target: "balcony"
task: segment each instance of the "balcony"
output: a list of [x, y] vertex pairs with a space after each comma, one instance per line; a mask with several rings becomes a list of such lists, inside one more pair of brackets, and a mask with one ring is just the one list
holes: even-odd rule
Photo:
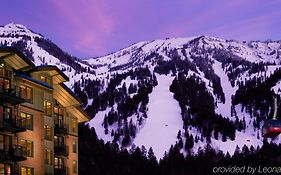
[[5, 131], [13, 133], [25, 132], [26, 130], [26, 119], [23, 119], [14, 114], [6, 113], [2, 113], [2, 116], [0, 113], [0, 131], [4, 132]]
[[60, 156], [68, 156], [69, 154], [69, 150], [68, 146], [67, 146], [64, 144], [60, 144], [56, 145], [55, 143], [54, 149], [55, 155]]
[[63, 136], [68, 134], [68, 130], [66, 126], [57, 124], [55, 124], [55, 126], [54, 130], [56, 135], [58, 135]]
[[1, 87], [0, 85], [0, 103], [4, 103], [2, 102], [8, 103], [12, 105], [16, 105], [22, 103], [24, 103], [26, 100], [22, 98], [21, 99], [21, 94], [19, 88], [18, 89], [15, 85], [13, 88], [6, 88], [6, 87], [2, 85]]
[[6, 161], [10, 161], [15, 162], [27, 160], [26, 156], [25, 155], [27, 154], [25, 154], [23, 149], [22, 146], [17, 145], [13, 145], [13, 146], [7, 149], [0, 149], [0, 160]]
[[68, 173], [67, 172], [67, 168], [66, 167], [56, 168], [55, 166], [55, 175], [67, 175]]

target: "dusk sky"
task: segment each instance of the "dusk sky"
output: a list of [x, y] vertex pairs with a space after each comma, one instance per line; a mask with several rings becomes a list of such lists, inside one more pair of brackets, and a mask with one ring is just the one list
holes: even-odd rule
[[43, 35], [51, 40], [64, 50], [80, 58], [86, 58], [105, 55], [126, 47], [134, 43], [142, 41], [158, 39], [164, 39], [168, 37], [187, 37], [201, 35], [205, 35], [218, 37], [226, 39], [247, 40], [264, 40], [268, 39], [277, 40], [281, 40], [281, 0], [173, 0], [10, 0], [6, 1], [2, 1], [0, 7], [0, 24], [3, 25], [13, 22], [23, 24], [34, 31]]

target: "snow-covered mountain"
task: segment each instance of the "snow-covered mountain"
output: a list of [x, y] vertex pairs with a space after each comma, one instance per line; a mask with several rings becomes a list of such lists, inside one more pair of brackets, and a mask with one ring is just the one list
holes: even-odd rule
[[70, 81], [67, 85], [72, 88], [75, 80], [81, 78], [82, 71], [84, 75], [89, 75], [86, 73], [94, 74], [94, 69], [90, 65], [67, 53], [62, 50], [56, 45], [46, 38], [41, 35], [34, 32], [28, 29], [24, 26], [20, 24], [10, 23], [0, 28], [0, 46], [13, 46], [19, 49], [34, 62], [35, 65], [46, 65], [44, 64], [52, 65], [56, 65], [62, 70], [70, 77]]
[[[249, 147], [256, 147], [262, 145], [261, 128], [263, 123], [272, 113], [272, 101], [273, 91], [278, 93], [281, 83], [279, 82], [281, 45], [281, 41], [255, 41], [245, 42], [226, 40], [205, 36], [200, 36], [188, 38], [175, 38], [142, 42], [134, 44], [117, 52], [98, 58], [91, 58], [83, 61], [63, 51], [51, 41], [21, 25], [11, 23], [0, 28], [0, 45], [16, 46], [21, 50], [37, 65], [48, 64], [57, 66], [70, 77], [70, 81], [67, 85], [83, 100], [85, 109], [94, 117], [89, 123], [94, 127], [98, 136], [106, 141], [116, 142], [128, 148], [138, 146], [152, 147], [157, 158], [161, 158], [173, 143], [181, 146], [183, 154], [195, 153], [209, 143], [217, 150], [233, 154], [237, 145], [241, 148], [245, 145]], [[273, 142], [280, 142], [280, 138], [276, 138]], [[261, 92], [255, 95], [251, 92]]]

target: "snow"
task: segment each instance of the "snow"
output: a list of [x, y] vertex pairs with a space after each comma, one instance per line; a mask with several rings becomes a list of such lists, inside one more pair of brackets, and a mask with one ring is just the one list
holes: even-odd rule
[[98, 73], [103, 73], [109, 70], [108, 67], [113, 67], [125, 64], [129, 62], [132, 55], [140, 48], [144, 46], [150, 42], [145, 41], [133, 45], [129, 47], [116, 52], [115, 53], [104, 56], [103, 57], [93, 58], [86, 60], [85, 61], [93, 65], [100, 65], [101, 69], [102, 68]]
[[128, 89], [130, 85], [130, 84], [137, 85], [138, 84], [138, 80], [132, 79], [131, 78], [129, 75], [128, 77], [125, 77], [127, 78], [121, 81], [121, 83], [115, 88], [122, 88], [122, 87], [125, 82], [126, 89]]
[[212, 139], [212, 145], [215, 149], [220, 150], [221, 150], [225, 153], [229, 152], [230, 155], [233, 155], [237, 145], [238, 145], [240, 149], [240, 151], [245, 144], [249, 149], [251, 145], [252, 146], [255, 148], [257, 148], [257, 146], [261, 146], [263, 142], [262, 141], [257, 139], [255, 135], [254, 136], [250, 134], [237, 131], [236, 132], [236, 137], [234, 141], [229, 140], [229, 139], [225, 142], [220, 141], [222, 140], [218, 140]]
[[[0, 42], [7, 41], [8, 46], [12, 43], [20, 40], [25, 36], [30, 36], [31, 40], [27, 40], [27, 48], [33, 50], [34, 61], [35, 65], [40, 65], [45, 64], [54, 65], [67, 70], [63, 72], [71, 79], [66, 84], [68, 87], [73, 88], [74, 83], [80, 80], [82, 76], [91, 79], [99, 79], [105, 82], [104, 90], [105, 89], [112, 75], [128, 71], [139, 66], [148, 67], [152, 72], [154, 67], [153, 60], [148, 60], [144, 61], [145, 56], [149, 55], [155, 51], [166, 60], [172, 60], [164, 50], [168, 52], [174, 49], [182, 49], [184, 45], [199, 37], [181, 38], [174, 38], [161, 40], [147, 41], [137, 43], [113, 53], [102, 57], [89, 59], [84, 62], [78, 61], [81, 66], [95, 71], [97, 74], [84, 73], [86, 72], [78, 73], [69, 65], [63, 63], [58, 59], [39, 47], [33, 38], [42, 36], [33, 32], [21, 24], [10, 23], [0, 28], [0, 34], [4, 35], [0, 38]], [[141, 126], [137, 126], [138, 133], [133, 143], [138, 146], [152, 147], [158, 159], [162, 158], [165, 151], [168, 151], [171, 145], [176, 143], [178, 130], [182, 130], [183, 122], [181, 118], [181, 112], [177, 101], [173, 98], [173, 94], [169, 91], [169, 87], [173, 79], [171, 75], [156, 75], [158, 80], [158, 84], [149, 96], [148, 113], [148, 117]], [[260, 42], [259, 41], [247, 42], [230, 41], [207, 36], [203, 36], [200, 40], [199, 47], [204, 49], [211, 48], [217, 48], [224, 49], [250, 62], [276, 62], [277, 65], [267, 66], [266, 71], [249, 75], [249, 71], [245, 71], [236, 81], [244, 81], [255, 76], [270, 76], [276, 69], [280, 67], [280, 61], [276, 59], [277, 55], [281, 53], [281, 42], [276, 41]], [[236, 138], [234, 141], [228, 140], [225, 142], [211, 138], [211, 143], [216, 149], [233, 154], [237, 144], [241, 149], [244, 144], [255, 147], [262, 144], [262, 138], [258, 139], [256, 134], [261, 131], [253, 128], [253, 118], [246, 112], [241, 110], [241, 105], [236, 105], [235, 110], [239, 119], [245, 118], [246, 124], [246, 130], [241, 132], [236, 131]], [[221, 65], [222, 64], [213, 58], [214, 63], [213, 66], [215, 72], [220, 78], [223, 91], [225, 95], [225, 104], [217, 100], [216, 113], [223, 115], [225, 117], [230, 117], [231, 95], [235, 94], [237, 87], [232, 87]], [[95, 128], [98, 137], [106, 141], [112, 141], [113, 139], [110, 134], [105, 135], [103, 124], [104, 117], [112, 108], [108, 108], [104, 111], [99, 111], [93, 119], [89, 122], [90, 126]], [[197, 66], [198, 73], [189, 70], [187, 77], [194, 74], [204, 81], [209, 92], [214, 96], [213, 89], [210, 85], [210, 80], [206, 79], [204, 73], [200, 71]], [[196, 54], [192, 46], [187, 45], [185, 49], [188, 59], [193, 61], [190, 57], [191, 54]], [[121, 87], [125, 81], [127, 89], [130, 83], [137, 84], [138, 80], [131, 80], [128, 76], [117, 88]], [[123, 70], [119, 69], [115, 71], [109, 72], [110, 68], [125, 65], [129, 62], [133, 64]], [[202, 149], [206, 143], [205, 139], [202, 143], [201, 141], [194, 145], [193, 151], [196, 152], [201, 145]], [[278, 89], [281, 89], [281, 80], [271, 89], [276, 93], [281, 94]], [[190, 127], [189, 132], [194, 136], [201, 135], [200, 131], [194, 128]], [[128, 118], [128, 122], [131, 118], [135, 124], [137, 116], [133, 115]], [[109, 131], [117, 129], [116, 123], [109, 127]], [[88, 106], [92, 103], [94, 99], [88, 99]], [[178, 50], [178, 55], [185, 59], [182, 53]], [[274, 142], [281, 142], [280, 135]], [[95, 65], [96, 69], [89, 67], [88, 64]], [[17, 33], [18, 38], [14, 37]], [[43, 62], [44, 57], [45, 63]]]
[[[173, 97], [173, 93], [169, 92], [169, 87], [171, 83], [174, 78], [170, 75], [167, 76], [155, 74], [158, 81], [158, 85], [154, 88], [152, 93], [149, 95], [148, 112], [147, 111], [148, 118], [144, 121], [144, 125], [143, 125], [138, 128], [138, 132], [135, 139], [133, 141], [134, 145], [141, 147], [143, 144], [147, 149], [152, 147], [156, 156], [158, 160], [163, 157], [165, 151], [168, 151], [171, 146], [176, 143], [178, 130], [183, 127], [183, 122], [181, 118], [181, 111], [178, 103]], [[104, 111], [99, 111], [96, 115], [92, 120], [88, 122], [90, 126], [95, 128], [97, 136], [105, 141], [112, 141], [113, 137], [109, 134], [106, 135], [104, 132], [104, 128], [103, 124], [104, 116], [111, 110], [108, 108]], [[118, 127], [114, 124], [115, 125], [109, 126], [109, 131], [114, 130]], [[134, 123], [137, 116], [133, 116], [128, 118], [128, 122], [132, 118]], [[129, 82], [133, 82], [135, 81], [128, 78], [123, 81], [127, 83]]]
[[275, 92], [273, 93], [278, 94], [280, 95], [281, 93], [281, 81], [278, 81], [275, 86], [274, 85], [271, 89]]
[[237, 87], [232, 87], [229, 80], [222, 67], [222, 64], [219, 62], [215, 60], [214, 61], [213, 68], [215, 72], [220, 78], [221, 85], [225, 96], [225, 103], [219, 102], [218, 100], [217, 106], [216, 110], [215, 108], [216, 113], [220, 114], [224, 117], [230, 117], [231, 115], [231, 109], [230, 111], [231, 104], [231, 96], [236, 93]]
[[27, 35], [31, 37], [41, 37], [40, 35], [33, 32], [28, 29], [24, 26], [20, 24], [18, 24], [11, 22], [13, 23], [10, 23], [0, 28], [0, 33], [5, 34], [23, 34]]
[[92, 104], [94, 99], [88, 99], [87, 106], [93, 105]]
[[155, 155], [158, 159], [162, 158], [165, 152], [168, 151], [171, 145], [176, 143], [177, 139], [177, 134], [178, 130], [182, 128], [183, 124], [180, 108], [178, 102], [173, 98], [173, 94], [169, 91], [169, 87], [173, 79], [174, 78], [170, 76], [160, 75], [156, 75], [158, 81], [158, 85], [154, 88], [152, 93], [149, 96], [148, 113], [148, 117], [144, 126], [137, 135], [134, 141], [134, 145], [140, 146], [144, 145], [147, 149], [151, 147], [153, 148]]
[[104, 117], [110, 110], [110, 108], [108, 108], [104, 111], [101, 111], [97, 113], [93, 119], [88, 122], [88, 123], [90, 127], [94, 127], [97, 135], [99, 137], [97, 138], [101, 138], [106, 142], [111, 142], [113, 139], [110, 134], [105, 134], [104, 129], [105, 131], [103, 124]]

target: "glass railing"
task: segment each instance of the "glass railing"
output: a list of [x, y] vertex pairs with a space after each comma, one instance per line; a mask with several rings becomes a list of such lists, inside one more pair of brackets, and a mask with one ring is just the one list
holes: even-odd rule
[[54, 127], [55, 133], [55, 134], [62, 135], [67, 135], [68, 134], [68, 130], [66, 125], [62, 124], [56, 124], [55, 122], [55, 129]]
[[5, 113], [5, 112], [1, 114], [0, 115], [0, 129], [6, 131], [12, 132], [13, 133], [22, 132], [26, 131], [27, 125], [27, 120], [18, 116], [17, 114]]
[[25, 102], [25, 99], [23, 98], [19, 87], [15, 86], [16, 85], [11, 86], [11, 84], [8, 86], [3, 85], [5, 84], [0, 84], [0, 100], [2, 100], [8, 103], [15, 104], [17, 104]]
[[8, 146], [7, 145], [8, 149], [0, 149], [0, 159], [2, 160], [13, 161], [13, 162], [17, 161], [21, 161], [26, 160], [26, 158], [24, 150], [22, 146], [18, 145], [14, 145], [12, 146]]
[[67, 174], [67, 169], [64, 165], [63, 167], [55, 167], [55, 175], [67, 175], [68, 173]]
[[67, 145], [63, 144], [56, 144], [55, 142], [54, 149], [56, 155], [64, 156], [68, 156], [69, 154], [69, 147]]

